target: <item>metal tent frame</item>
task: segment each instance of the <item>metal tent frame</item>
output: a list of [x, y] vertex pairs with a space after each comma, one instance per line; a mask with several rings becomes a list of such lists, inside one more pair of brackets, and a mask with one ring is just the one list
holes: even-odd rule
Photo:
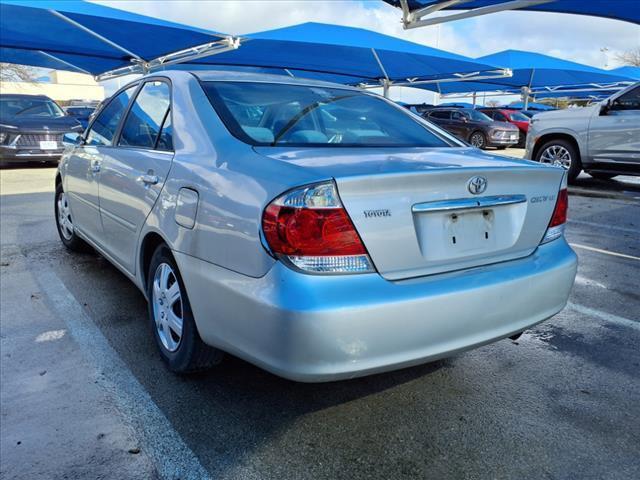
[[[203, 44], [173, 52], [147, 61], [137, 54], [96, 32], [58, 11], [49, 9], [50, 13], [108, 45], [130, 56], [132, 65], [126, 66], [105, 72], [94, 76], [96, 81], [112, 79], [131, 74], [145, 74], [169, 65], [191, 61], [196, 59], [221, 53], [236, 49], [240, 46], [240, 38], [231, 36], [223, 36], [220, 40]], [[40, 50], [40, 53], [73, 67], [85, 73], [90, 73], [47, 52]]]
[[410, 29], [439, 24], [452, 21], [465, 19], [499, 12], [515, 10], [551, 2], [556, 0], [513, 0], [498, 4], [475, 8], [464, 12], [451, 14], [428, 19], [423, 18], [429, 15], [441, 11], [447, 8], [464, 8], [464, 4], [472, 0], [449, 0], [434, 4], [415, 10], [410, 10], [408, 0], [399, 0], [402, 12], [402, 21], [405, 29]]
[[[640, 12], [634, 4], [635, 0], [494, 0], [382, 0], [391, 5], [400, 8], [402, 12], [402, 21], [405, 29], [410, 29], [433, 25], [500, 12], [517, 10], [521, 11], [563, 13], [586, 15], [619, 20], [640, 24]], [[467, 10], [429, 18], [424, 18], [432, 14], [452, 10]]]

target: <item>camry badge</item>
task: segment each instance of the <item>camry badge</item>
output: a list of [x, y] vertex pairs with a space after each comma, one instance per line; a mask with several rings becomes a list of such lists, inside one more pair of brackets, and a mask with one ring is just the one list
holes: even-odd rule
[[470, 193], [476, 195], [483, 193], [487, 187], [487, 178], [480, 176], [473, 176], [467, 183], [467, 187]]

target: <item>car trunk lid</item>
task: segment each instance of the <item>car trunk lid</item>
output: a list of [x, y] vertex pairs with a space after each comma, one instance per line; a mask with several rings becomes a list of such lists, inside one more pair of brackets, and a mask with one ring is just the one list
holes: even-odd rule
[[528, 256], [536, 249], [544, 235], [552, 215], [563, 174], [562, 169], [545, 167], [538, 164], [474, 153], [470, 157], [465, 149], [448, 149], [447, 155], [442, 152], [412, 152], [405, 155], [396, 152], [384, 163], [378, 153], [371, 159], [362, 152], [332, 152], [325, 157], [311, 156], [304, 162], [307, 153], [288, 154], [284, 157], [298, 164], [333, 174], [342, 201], [379, 273], [388, 280], [397, 280], [474, 267]]

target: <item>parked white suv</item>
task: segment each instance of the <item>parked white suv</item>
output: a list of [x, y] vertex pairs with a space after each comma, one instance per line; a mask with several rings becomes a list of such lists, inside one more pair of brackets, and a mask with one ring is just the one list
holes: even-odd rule
[[582, 170], [599, 179], [609, 179], [617, 175], [640, 175], [640, 83], [636, 83], [600, 103], [588, 107], [540, 113], [532, 118], [527, 137], [525, 158], [562, 166], [568, 169], [568, 179], [571, 183]]

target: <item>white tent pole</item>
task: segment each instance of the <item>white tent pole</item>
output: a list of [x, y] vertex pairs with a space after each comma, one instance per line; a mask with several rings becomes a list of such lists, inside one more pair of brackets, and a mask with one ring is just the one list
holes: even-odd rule
[[73, 26], [83, 31], [112, 47], [134, 58], [139, 61], [144, 62], [144, 60], [138, 55], [97, 33], [72, 19], [69, 18], [63, 14], [55, 10], [50, 9], [49, 12]]
[[74, 69], [75, 70], [85, 74], [91, 75], [91, 73], [75, 65], [68, 62], [48, 53], [41, 50], [38, 52], [46, 57], [63, 64], [68, 66]]
[[387, 73], [375, 49], [371, 47], [371, 51], [384, 77], [381, 81], [383, 88], [383, 96], [388, 99], [389, 96], [389, 89], [392, 82], [391, 82]]
[[389, 98], [389, 89], [391, 84], [389, 80], [388, 79], [384, 79], [383, 82], [383, 94], [384, 98]]

